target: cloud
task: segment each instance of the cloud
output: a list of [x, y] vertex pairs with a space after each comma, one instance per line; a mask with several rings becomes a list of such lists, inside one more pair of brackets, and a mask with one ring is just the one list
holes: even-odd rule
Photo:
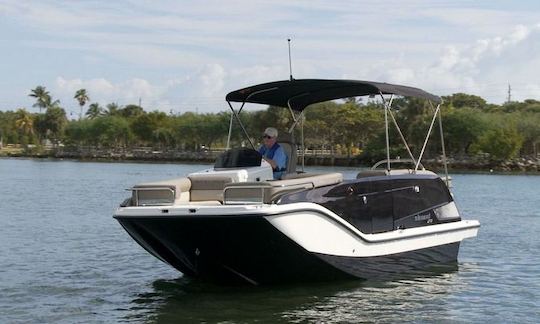
[[132, 79], [117, 83], [115, 83], [103, 78], [85, 80], [79, 79], [66, 79], [62, 77], [58, 77], [51, 92], [61, 100], [62, 106], [68, 108], [77, 104], [73, 98], [76, 91], [80, 89], [86, 89], [90, 98], [90, 102], [97, 102], [103, 105], [114, 102], [124, 105], [132, 103], [136, 105], [141, 97], [153, 102], [158, 100], [163, 92], [162, 87], [151, 85], [147, 80], [141, 79]]
[[[221, 1], [192, 2], [188, 3], [174, 1], [156, 2], [112, 2], [100, 1], [82, 2], [5, 0], [4, 7], [5, 17], [33, 31], [36, 36], [27, 42], [37, 47], [96, 52], [110, 58], [151, 67], [185, 67], [215, 62], [223, 64], [238, 64], [238, 58], [246, 55], [250, 48], [256, 48], [259, 61], [268, 62], [275, 54], [277, 45], [285, 47], [285, 39], [290, 36], [296, 38], [303, 47], [302, 55], [319, 61], [331, 55], [349, 57], [357, 56], [368, 57], [393, 55], [394, 48], [403, 48], [417, 56], [425, 57], [426, 47], [443, 42], [437, 35], [443, 33], [460, 41], [469, 41], [468, 34], [449, 32], [434, 22], [428, 29], [421, 19], [428, 20], [442, 19], [456, 29], [465, 27], [469, 30], [486, 21], [490, 21], [489, 27], [504, 28], [516, 13], [499, 10], [489, 10], [481, 8], [461, 8], [450, 3], [436, 5], [426, 0], [392, 3], [392, 19], [382, 19], [389, 5], [375, 1], [359, 3], [354, 1], [342, 1], [338, 4], [321, 1], [309, 1], [291, 2], [286, 0], [266, 1], [229, 1], [225, 12]], [[520, 12], [523, 17], [529, 17], [534, 13]]]
[[[536, 25], [531, 27], [527, 27], [523, 25], [518, 25], [505, 35], [479, 40], [474, 43], [459, 50], [455, 49], [446, 51], [442, 56], [447, 60], [441, 60], [440, 64], [424, 69], [425, 77], [434, 72], [442, 77], [442, 88], [447, 87], [455, 91], [475, 93], [487, 98], [491, 101], [500, 103], [505, 100], [507, 84], [513, 82], [516, 89], [523, 88], [526, 83], [536, 80], [536, 72], [540, 67], [540, 63], [535, 53], [540, 49], [540, 27]], [[526, 97], [516, 96], [515, 99], [522, 100]], [[530, 93], [537, 97], [540, 93]]]
[[465, 92], [480, 95], [492, 102], [501, 103], [506, 100], [508, 83], [515, 90], [514, 100], [521, 100], [533, 97], [540, 98], [540, 82], [537, 82], [537, 72], [540, 68], [540, 58], [536, 55], [540, 50], [540, 25], [527, 26], [517, 25], [504, 35], [481, 39], [464, 46], [450, 45], [445, 46], [437, 59], [413, 65], [402, 57], [391, 60], [381, 60], [362, 72], [346, 76], [372, 79], [396, 83], [410, 84], [441, 95], [446, 95], [458, 92]]
[[160, 83], [154, 84], [145, 79], [135, 78], [119, 82], [113, 82], [104, 78], [98, 78], [85, 80], [77, 78], [73, 79], [68, 79], [61, 76], [57, 78], [52, 93], [59, 97], [64, 106], [76, 103], [73, 96], [76, 91], [82, 88], [86, 89], [92, 102], [97, 102], [103, 105], [113, 102], [123, 105], [136, 104], [141, 100], [145, 108], [149, 110], [159, 110], [167, 112], [193, 111], [200, 108], [200, 112], [209, 111], [216, 111], [213, 106], [219, 101], [223, 104], [224, 92], [225, 72], [222, 66], [215, 64], [205, 66], [191, 75], [187, 76], [183, 79], [171, 79]]
[[[440, 95], [447, 95], [457, 92], [465, 92], [482, 96], [492, 102], [502, 103], [506, 99], [508, 82], [514, 90], [513, 99], [518, 100], [540, 97], [540, 82], [534, 82], [537, 78], [536, 71], [540, 70], [540, 59], [535, 55], [540, 49], [540, 25], [528, 26], [517, 25], [505, 35], [477, 40], [466, 46], [449, 45], [442, 49], [438, 58], [416, 65], [410, 65], [405, 55], [400, 55], [393, 59], [375, 61], [370, 67], [361, 69], [357, 66], [347, 66], [351, 70], [360, 72], [351, 73], [341, 69], [342, 74], [336, 77], [382, 81], [416, 86]], [[180, 78], [173, 78], [152, 83], [146, 79], [135, 78], [115, 83], [104, 78], [89, 79], [89, 80], [57, 78], [56, 89], [62, 98], [72, 100], [72, 93], [81, 88], [86, 88], [92, 99], [101, 103], [117, 102], [121, 104], [137, 103], [140, 97], [145, 108], [177, 113], [188, 111], [213, 112], [228, 110], [224, 98], [227, 92], [256, 83], [287, 79], [289, 71], [286, 64], [252, 65], [238, 68], [232, 67], [227, 68], [217, 63], [204, 65]], [[298, 68], [300, 76], [318, 71], [318, 67], [300, 64]], [[316, 77], [329, 78], [324, 75], [316, 75]]]
[[[337, 3], [322, 0], [304, 1], [228, 1], [226, 11], [222, 2], [215, 0], [199, 2], [165, 1], [155, 2], [119, 1], [90, 1], [66, 2], [58, 0], [35, 2], [24, 0], [4, 0], [0, 5], [0, 28], [0, 36], [4, 36], [10, 54], [0, 53], [0, 58], [10, 66], [23, 66], [28, 69], [24, 75], [30, 80], [18, 82], [19, 88], [28, 89], [37, 84], [54, 84], [53, 91], [65, 103], [76, 104], [72, 97], [77, 88], [87, 88], [92, 99], [101, 102], [137, 103], [140, 96], [146, 109], [216, 111], [228, 109], [223, 97], [227, 92], [256, 83], [287, 79], [289, 75], [286, 38], [293, 37], [293, 75], [297, 78], [351, 78], [399, 83], [417, 86], [441, 95], [457, 92], [468, 92], [481, 95], [493, 102], [503, 102], [506, 95], [507, 84], [511, 83], [517, 99], [527, 96], [539, 96], [535, 72], [539, 70], [540, 28], [536, 11], [518, 4], [507, 5], [487, 3], [435, 2], [424, 0], [382, 2], [373, 0], [365, 1], [341, 0]], [[36, 60], [16, 61], [19, 52], [26, 57], [39, 53]], [[5, 97], [14, 90], [0, 90], [0, 96]]]
[[97, 102], [103, 105], [113, 102], [123, 105], [136, 104], [141, 99], [143, 107], [148, 110], [158, 110], [166, 112], [181, 113], [188, 111], [209, 112], [228, 111], [229, 108], [225, 101], [225, 96], [228, 92], [254, 83], [265, 82], [278, 79], [287, 79], [288, 71], [285, 67], [265, 66], [259, 65], [226, 71], [224, 67], [218, 64], [208, 64], [181, 78], [175, 78], [153, 83], [145, 79], [137, 78], [116, 82], [103, 78], [99, 78], [84, 80], [79, 78], [69, 79], [61, 76], [57, 77], [51, 92], [64, 103], [76, 105], [73, 95], [78, 90], [82, 88], [86, 89], [92, 102]]

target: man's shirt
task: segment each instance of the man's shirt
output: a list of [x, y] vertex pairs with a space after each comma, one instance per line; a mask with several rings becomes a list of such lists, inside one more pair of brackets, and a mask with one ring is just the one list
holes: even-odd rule
[[287, 164], [287, 156], [283, 148], [277, 143], [276, 143], [269, 149], [264, 145], [261, 146], [258, 151], [262, 156], [272, 160], [276, 163], [276, 167], [273, 171], [273, 176], [274, 180], [280, 179], [286, 170]]

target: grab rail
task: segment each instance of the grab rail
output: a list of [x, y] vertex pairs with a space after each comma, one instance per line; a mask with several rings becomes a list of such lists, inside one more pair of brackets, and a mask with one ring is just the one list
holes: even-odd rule
[[139, 192], [142, 191], [169, 191], [171, 195], [172, 199], [170, 202], [172, 204], [174, 203], [176, 192], [175, 190], [168, 187], [162, 186], [164, 187], [146, 187], [148, 188], [140, 187], [142, 188], [133, 187], [129, 189], [125, 189], [127, 190], [131, 190], [134, 195], [133, 196], [134, 200], [133, 202], [134, 206], [153, 206], [168, 205], [165, 203], [147, 203], [139, 205]]
[[[380, 165], [390, 163], [412, 163], [414, 166], [415, 162], [411, 159], [393, 159], [387, 160], [389, 159], [385, 159], [375, 163], [371, 168], [371, 170], [373, 170], [377, 169]], [[424, 166], [421, 163], [419, 164], [422, 170], [425, 170]]]

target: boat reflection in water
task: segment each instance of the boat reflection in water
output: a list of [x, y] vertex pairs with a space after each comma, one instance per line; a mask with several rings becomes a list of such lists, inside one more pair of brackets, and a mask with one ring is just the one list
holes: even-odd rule
[[[449, 299], [463, 291], [469, 290], [467, 281], [459, 278], [456, 265], [391, 280], [377, 281], [369, 280], [365, 281], [351, 280], [320, 283], [285, 285], [261, 287], [241, 286], [230, 287], [221, 285], [214, 285], [203, 281], [184, 278], [173, 280], [159, 280], [154, 282], [152, 291], [138, 296], [132, 302], [138, 318], [158, 323], [203, 322], [250, 322], [254, 321], [274, 323], [285, 322], [322, 322], [326, 323], [349, 322], [397, 322], [419, 320], [451, 320], [457, 315], [446, 304]], [[135, 318], [123, 318], [129, 321]], [[420, 313], [423, 318], [418, 317]]]
[[[226, 100], [252, 147], [229, 150], [219, 157], [214, 168], [190, 174], [184, 178], [135, 185], [131, 195], [117, 210], [114, 216], [134, 240], [154, 256], [181, 271], [185, 276], [227, 284], [240, 282], [258, 285], [292, 282], [341, 280], [352, 278], [373, 279], [393, 274], [414, 273], [419, 269], [456, 262], [461, 241], [476, 236], [480, 225], [478, 221], [462, 219], [449, 188], [448, 174], [443, 178], [421, 166], [421, 160], [438, 116], [441, 136], [440, 98], [417, 88], [375, 82], [344, 80], [289, 80], [256, 85], [228, 93]], [[297, 170], [297, 151], [293, 130], [303, 119], [303, 110], [313, 103], [364, 95], [379, 95], [385, 107], [387, 158], [370, 170], [360, 171], [355, 179], [344, 179], [341, 173], [312, 174]], [[288, 156], [286, 174], [280, 179], [274, 179], [272, 167], [259, 154], [231, 102], [247, 102], [287, 107], [294, 121], [287, 133], [281, 132], [278, 141]], [[389, 144], [389, 117], [401, 134], [390, 107], [395, 96], [416, 97], [437, 104], [424, 144], [417, 157], [413, 155], [405, 139], [401, 136], [412, 163], [412, 168], [392, 169]], [[380, 164], [386, 169], [377, 169]]]

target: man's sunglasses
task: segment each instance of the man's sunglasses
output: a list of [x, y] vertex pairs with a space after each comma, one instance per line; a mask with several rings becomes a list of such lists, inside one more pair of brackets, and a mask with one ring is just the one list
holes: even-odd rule
[[263, 135], [262, 137], [266, 139], [270, 139], [274, 137], [267, 135]]

